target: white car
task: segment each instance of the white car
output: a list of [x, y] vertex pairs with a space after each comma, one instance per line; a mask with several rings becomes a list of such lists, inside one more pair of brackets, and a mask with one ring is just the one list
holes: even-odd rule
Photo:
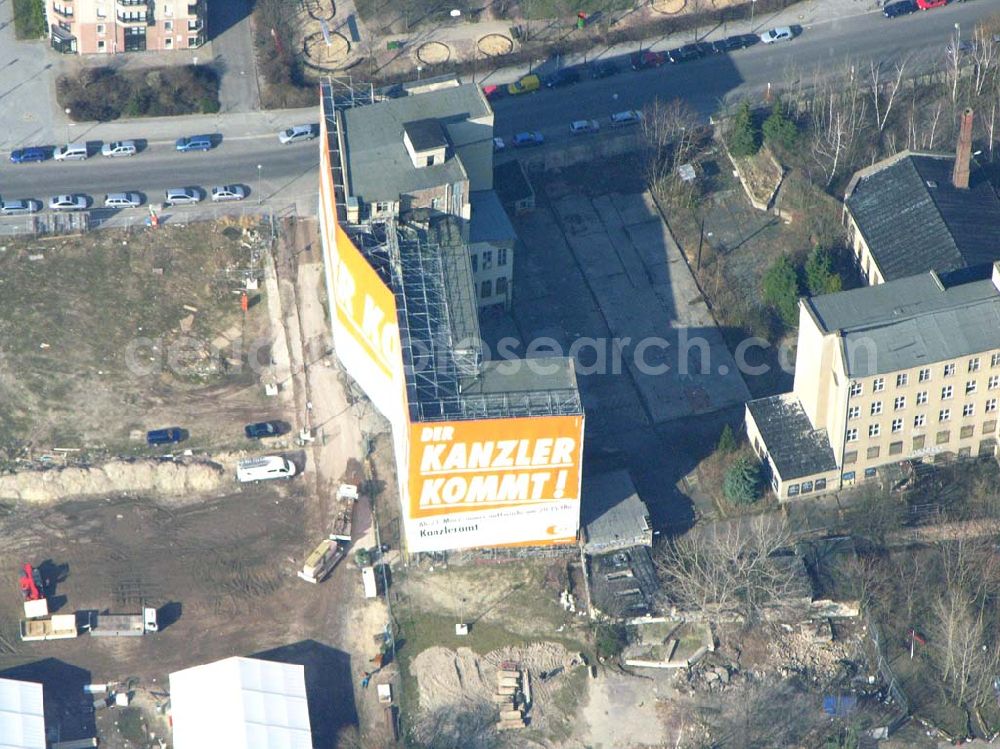
[[616, 113], [611, 115], [610, 119], [612, 127], [622, 127], [637, 124], [642, 120], [642, 113], [636, 110], [628, 110]]
[[141, 206], [142, 202], [142, 196], [134, 192], [123, 192], [107, 194], [105, 198], [104, 206], [108, 208], [135, 208]]
[[170, 205], [183, 205], [196, 204], [202, 200], [202, 194], [199, 189], [192, 187], [183, 187], [181, 188], [168, 188], [165, 192], [165, 204]]
[[578, 120], [571, 123], [569, 128], [572, 135], [577, 135], [598, 132], [600, 128], [597, 120]]
[[493, 137], [493, 149], [494, 153], [503, 152], [506, 148], [506, 144], [502, 137]]
[[0, 212], [4, 215], [18, 215], [31, 214], [40, 211], [42, 206], [38, 200], [24, 199], [18, 200], [7, 200], [0, 202]]
[[760, 34], [761, 41], [765, 44], [771, 44], [780, 41], [788, 40], [792, 39], [794, 35], [792, 29], [789, 27], [777, 27]]
[[312, 125], [300, 125], [291, 127], [280, 132], [278, 136], [281, 144], [291, 144], [314, 139], [318, 134], [317, 129]]
[[70, 211], [85, 210], [88, 204], [88, 200], [86, 196], [78, 194], [66, 194], [52, 197], [49, 202], [49, 209], [56, 211]]
[[135, 142], [130, 140], [118, 141], [105, 144], [102, 147], [101, 152], [104, 157], [131, 156], [137, 154], [137, 148]]
[[224, 185], [211, 188], [211, 200], [214, 202], [237, 201], [246, 198], [246, 191], [241, 185]]

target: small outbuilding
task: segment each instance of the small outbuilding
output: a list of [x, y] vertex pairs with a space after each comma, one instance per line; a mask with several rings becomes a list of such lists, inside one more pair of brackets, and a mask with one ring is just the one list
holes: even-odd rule
[[652, 546], [653, 532], [647, 507], [641, 499], [627, 470], [618, 470], [612, 472], [584, 477], [582, 491], [582, 505], [581, 509], [585, 536], [584, 551], [589, 554], [600, 554], [636, 546]]

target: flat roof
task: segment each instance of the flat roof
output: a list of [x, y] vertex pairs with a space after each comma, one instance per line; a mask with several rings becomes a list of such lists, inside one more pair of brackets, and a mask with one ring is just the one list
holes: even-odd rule
[[43, 684], [10, 679], [0, 679], [0, 749], [46, 749], [46, 740], [43, 697]]
[[447, 137], [441, 124], [436, 118], [427, 118], [403, 123], [403, 130], [415, 151], [424, 151], [448, 146]]
[[173, 728], [173, 746], [177, 749], [207, 749], [212, 746], [230, 749], [312, 749], [312, 736], [309, 719], [303, 666], [241, 657], [233, 657], [171, 673], [169, 677]]
[[601, 474], [584, 476], [582, 485], [581, 524], [584, 528], [586, 540], [584, 550], [588, 553], [602, 553], [615, 549], [641, 545], [650, 545], [653, 540], [648, 508], [639, 496], [629, 472], [623, 469]]
[[840, 332], [843, 338], [848, 375], [867, 376], [892, 372], [975, 354], [1000, 348], [1000, 292], [990, 279], [952, 282], [948, 276], [926, 273], [886, 283], [812, 298], [805, 301], [823, 331], [827, 333]]
[[769, 456], [782, 480], [793, 480], [837, 470], [838, 466], [826, 430], [814, 429], [799, 400], [792, 392], [747, 402], [746, 406], [763, 439]]
[[470, 238], [470, 243], [491, 242], [512, 242], [516, 240], [517, 234], [495, 190], [471, 191], [470, 196], [471, 209]]

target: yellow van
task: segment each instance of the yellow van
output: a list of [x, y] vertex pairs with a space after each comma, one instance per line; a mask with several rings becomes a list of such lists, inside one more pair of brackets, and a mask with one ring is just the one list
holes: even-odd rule
[[510, 95], [516, 95], [535, 91], [539, 89], [541, 84], [540, 78], [536, 75], [527, 75], [515, 82], [508, 85], [507, 90]]

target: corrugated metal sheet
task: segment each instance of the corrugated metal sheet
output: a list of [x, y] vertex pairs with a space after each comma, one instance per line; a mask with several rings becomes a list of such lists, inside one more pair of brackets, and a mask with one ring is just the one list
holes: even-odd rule
[[46, 749], [46, 744], [43, 699], [43, 688], [41, 684], [0, 678], [0, 749]]

